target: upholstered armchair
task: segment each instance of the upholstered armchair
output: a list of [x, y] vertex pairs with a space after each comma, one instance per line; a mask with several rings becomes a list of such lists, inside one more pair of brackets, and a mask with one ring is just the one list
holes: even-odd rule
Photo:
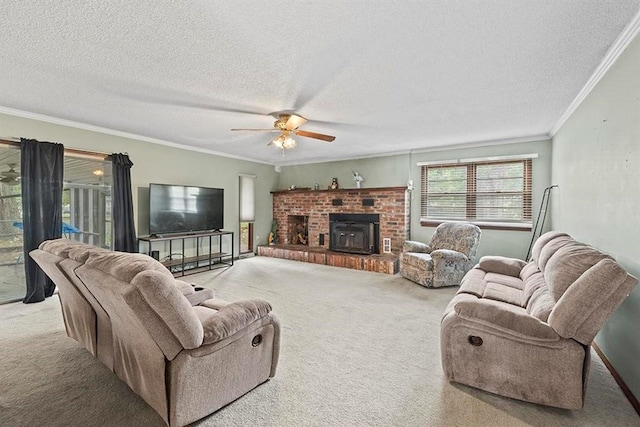
[[436, 229], [429, 244], [413, 241], [405, 241], [400, 256], [400, 274], [407, 279], [426, 287], [439, 287], [459, 285], [466, 272], [470, 270], [473, 265], [481, 235], [481, 229], [473, 224], [462, 222], [441, 223]]

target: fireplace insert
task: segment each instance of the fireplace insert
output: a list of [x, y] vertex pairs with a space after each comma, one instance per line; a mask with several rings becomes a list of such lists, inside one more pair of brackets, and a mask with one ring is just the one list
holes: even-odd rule
[[379, 253], [379, 214], [329, 214], [330, 231], [329, 236], [330, 240], [329, 247], [330, 250], [357, 254], [375, 254]]

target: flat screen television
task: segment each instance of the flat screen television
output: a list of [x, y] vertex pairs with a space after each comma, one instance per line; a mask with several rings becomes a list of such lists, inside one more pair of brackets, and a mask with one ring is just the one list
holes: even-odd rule
[[150, 183], [149, 211], [150, 215], [149, 231], [151, 235], [190, 233], [218, 230], [223, 229], [224, 211], [224, 189], [214, 188], [160, 184]]

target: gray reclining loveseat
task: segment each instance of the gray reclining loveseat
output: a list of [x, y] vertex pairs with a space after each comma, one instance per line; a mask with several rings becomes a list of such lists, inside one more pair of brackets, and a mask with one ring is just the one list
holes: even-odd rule
[[589, 370], [591, 343], [605, 321], [621, 303], [637, 283], [637, 279], [629, 274], [611, 257], [591, 247], [576, 241], [564, 233], [550, 232], [541, 236], [534, 245], [531, 262], [502, 257], [482, 257], [477, 265], [466, 274], [456, 295], [447, 307], [441, 323], [441, 355], [444, 372], [449, 380], [517, 399], [563, 408], [580, 409], [583, 405]]

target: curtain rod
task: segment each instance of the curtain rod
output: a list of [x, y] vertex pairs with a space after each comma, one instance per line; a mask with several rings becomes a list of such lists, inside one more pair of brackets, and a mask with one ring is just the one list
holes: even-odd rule
[[[90, 158], [95, 159], [106, 160], [111, 154], [99, 152], [69, 148], [64, 148], [65, 153], [72, 156]], [[14, 137], [0, 137], [0, 145], [11, 146], [18, 148], [20, 147], [20, 138]]]

